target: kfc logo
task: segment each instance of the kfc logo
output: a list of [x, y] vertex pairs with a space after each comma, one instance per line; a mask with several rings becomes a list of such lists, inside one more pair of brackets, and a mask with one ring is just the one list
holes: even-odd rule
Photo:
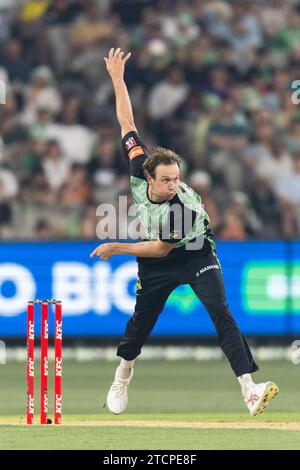
[[60, 413], [58, 414], [62, 413], [62, 396], [60, 394], [56, 394], [55, 405], [55, 413]]

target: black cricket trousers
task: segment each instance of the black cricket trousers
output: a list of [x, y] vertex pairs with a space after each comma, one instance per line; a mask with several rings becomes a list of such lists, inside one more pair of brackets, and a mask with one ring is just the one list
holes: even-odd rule
[[209, 254], [189, 256], [187, 260], [181, 260], [176, 262], [164, 260], [158, 263], [139, 262], [138, 274], [140, 282], [137, 291], [135, 310], [133, 315], [128, 322], [125, 333], [121, 340], [117, 351], [117, 355], [127, 360], [133, 360], [139, 355], [145, 342], [155, 325], [159, 315], [163, 309], [169, 295], [176, 287], [182, 284], [189, 284], [208, 312], [216, 329], [221, 347], [230, 364], [233, 371], [237, 377], [243, 374], [255, 372], [258, 368], [253, 358], [246, 340], [232, 316], [227, 305], [221, 268], [217, 258], [210, 252]]

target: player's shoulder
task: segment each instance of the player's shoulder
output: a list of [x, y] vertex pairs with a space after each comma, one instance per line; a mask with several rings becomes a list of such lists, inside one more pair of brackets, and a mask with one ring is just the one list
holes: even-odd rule
[[199, 196], [186, 182], [182, 181], [180, 181], [179, 188], [179, 192], [183, 194], [194, 194], [198, 196]]
[[179, 188], [180, 192], [185, 193], [186, 193], [192, 190], [184, 181], [180, 181]]
[[148, 202], [147, 194], [147, 190], [148, 186], [147, 181], [143, 178], [132, 175], [131, 176], [130, 180], [132, 193], [134, 198], [135, 202], [142, 203]]
[[193, 190], [188, 184], [182, 181], [181, 181], [179, 185], [178, 196], [180, 200], [184, 203], [190, 204], [193, 203], [197, 203], [195, 204], [201, 203], [201, 199], [200, 195]]

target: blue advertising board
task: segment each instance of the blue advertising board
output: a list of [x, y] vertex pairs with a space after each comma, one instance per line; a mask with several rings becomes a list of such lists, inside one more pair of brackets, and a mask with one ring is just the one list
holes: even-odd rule
[[[0, 244], [0, 337], [17, 336], [26, 336], [26, 308], [28, 300], [36, 298], [55, 298], [62, 301], [64, 321], [64, 336], [122, 336], [127, 322], [134, 311], [137, 264], [134, 257], [122, 255], [112, 257], [108, 262], [89, 258], [90, 253], [95, 247], [97, 243], [85, 242], [25, 242], [15, 243], [5, 242]], [[300, 242], [277, 242], [218, 242], [217, 249], [223, 272], [228, 304], [233, 315], [245, 335], [294, 335], [300, 333]], [[214, 335], [215, 331], [208, 314], [189, 286], [180, 286], [170, 296], [153, 332], [157, 336], [181, 336]], [[49, 321], [50, 334], [53, 334], [53, 321]], [[36, 328], [39, 329], [39, 316], [36, 315]]]

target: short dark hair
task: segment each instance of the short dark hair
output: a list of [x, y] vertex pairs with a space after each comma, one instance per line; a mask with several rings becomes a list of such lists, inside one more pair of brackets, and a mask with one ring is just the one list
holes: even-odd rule
[[161, 147], [156, 147], [147, 158], [143, 165], [144, 176], [149, 176], [155, 179], [155, 171], [156, 167], [160, 164], [166, 165], [170, 165], [177, 164], [180, 169], [180, 163], [181, 159], [174, 151]]

